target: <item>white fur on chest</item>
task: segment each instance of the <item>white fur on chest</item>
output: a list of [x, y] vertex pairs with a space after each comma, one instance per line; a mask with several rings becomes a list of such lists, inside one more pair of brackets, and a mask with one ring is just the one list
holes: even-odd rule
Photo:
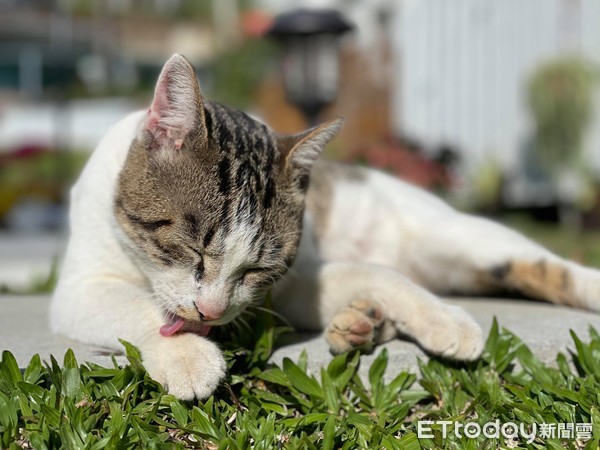
[[[122, 248], [117, 237], [118, 228], [115, 222], [113, 211], [114, 191], [119, 174], [127, 155], [130, 145], [136, 134], [144, 112], [132, 114], [112, 127], [99, 144], [71, 192], [70, 219], [70, 239], [61, 269], [61, 274], [53, 296], [50, 311], [50, 324], [53, 331], [87, 342], [112, 347], [115, 343], [115, 334], [124, 338], [131, 327], [131, 320], [124, 312], [122, 324], [116, 323], [112, 317], [120, 312], [107, 310], [126, 306], [125, 297], [129, 294], [111, 281], [102, 282], [102, 280], [118, 280], [130, 284], [131, 289], [147, 286], [147, 281], [138, 268]], [[137, 318], [146, 317], [150, 324], [158, 319], [155, 311], [145, 308], [137, 312]], [[96, 327], [86, 325], [92, 316]], [[116, 294], [123, 295], [122, 299], [116, 298]], [[110, 307], [110, 301], [117, 303]]]

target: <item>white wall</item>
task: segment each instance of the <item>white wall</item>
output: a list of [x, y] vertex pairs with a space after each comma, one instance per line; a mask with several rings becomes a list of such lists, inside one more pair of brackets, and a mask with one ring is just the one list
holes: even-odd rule
[[16, 104], [8, 108], [0, 108], [0, 151], [14, 151], [25, 145], [38, 145], [52, 148], [58, 144], [66, 145], [70, 149], [92, 151], [110, 127], [129, 113], [141, 107], [130, 100], [116, 98], [106, 99], [74, 100], [66, 103], [62, 109], [51, 103], [39, 104]]
[[[590, 0], [408, 0], [401, 3], [403, 7], [394, 27], [394, 43], [396, 57], [400, 64], [399, 81], [400, 88], [395, 91], [396, 127], [433, 145], [448, 142], [462, 149], [467, 163], [471, 168], [491, 154], [506, 166], [514, 165], [522, 142], [532, 130], [524, 102], [524, 82], [538, 63], [566, 51], [580, 49], [583, 54], [600, 64], [600, 0]], [[588, 152], [594, 159], [595, 165], [600, 168], [600, 102], [597, 102], [597, 116], [588, 140]], [[578, 4], [582, 13], [569, 15], [566, 7]]]
[[[380, 31], [376, 11], [387, 11], [391, 21], [389, 31], [392, 40], [396, 69], [394, 96], [394, 124], [396, 131], [418, 139], [431, 149], [446, 143], [458, 146], [468, 169], [475, 169], [480, 162], [492, 156], [506, 167], [516, 166], [520, 148], [533, 129], [525, 104], [525, 82], [539, 63], [566, 52], [579, 51], [600, 66], [600, 0], [288, 0], [259, 0], [262, 5], [276, 14], [297, 7], [336, 7], [357, 25], [355, 36], [362, 47], [368, 49]], [[585, 151], [600, 172], [600, 91], [597, 96], [595, 120], [589, 132]]]

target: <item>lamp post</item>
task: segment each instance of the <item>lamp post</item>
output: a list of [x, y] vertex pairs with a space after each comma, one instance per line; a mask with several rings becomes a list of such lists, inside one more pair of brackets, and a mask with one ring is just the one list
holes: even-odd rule
[[339, 11], [328, 9], [297, 9], [278, 16], [266, 34], [282, 43], [283, 47], [282, 68], [286, 99], [301, 110], [310, 125], [315, 125], [322, 109], [334, 101], [337, 96], [339, 80], [339, 42], [342, 35], [353, 29], [353, 25], [344, 18]]

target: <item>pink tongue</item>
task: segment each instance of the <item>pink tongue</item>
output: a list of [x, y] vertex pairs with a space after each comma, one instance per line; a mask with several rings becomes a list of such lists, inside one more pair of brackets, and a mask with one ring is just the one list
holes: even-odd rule
[[171, 324], [166, 324], [162, 326], [161, 326], [159, 331], [162, 336], [167, 337], [168, 337], [174, 334], [182, 328], [185, 322], [183, 318], [179, 318], [178, 320]]

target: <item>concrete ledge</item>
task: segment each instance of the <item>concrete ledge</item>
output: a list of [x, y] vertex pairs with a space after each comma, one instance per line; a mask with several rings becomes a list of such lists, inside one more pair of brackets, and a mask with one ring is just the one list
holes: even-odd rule
[[[482, 327], [487, 337], [495, 316], [501, 328], [506, 328], [519, 337], [542, 362], [556, 367], [555, 359], [558, 352], [566, 353], [568, 348], [575, 349], [569, 330], [573, 329], [584, 342], [589, 339], [589, 325], [593, 326], [600, 332], [600, 314], [525, 300], [494, 299], [488, 298], [454, 298], [445, 300], [468, 311]], [[326, 366], [331, 358], [326, 342], [322, 335], [306, 335], [297, 342], [276, 350], [271, 359], [274, 363], [280, 363], [286, 357], [296, 360], [305, 348], [308, 354], [308, 368], [316, 376], [320, 371], [320, 367]], [[389, 354], [388, 368], [385, 377], [388, 382], [403, 370], [418, 373], [418, 357], [426, 361], [429, 357], [413, 343], [399, 340], [395, 340], [384, 344]], [[361, 364], [359, 372], [363, 380], [367, 380], [369, 367], [380, 351], [377, 347], [372, 354], [361, 356]]]
[[[472, 298], [447, 300], [453, 304], [459, 305], [471, 313], [487, 334], [495, 315], [498, 319], [500, 326], [507, 328], [522, 339], [543, 362], [553, 364], [557, 353], [574, 347], [569, 332], [572, 328], [583, 341], [589, 339], [588, 329], [590, 324], [600, 330], [600, 315], [578, 310], [529, 301]], [[111, 366], [111, 359], [104, 349], [86, 345], [51, 333], [48, 328], [47, 320], [49, 296], [0, 296], [0, 350], [9, 350], [14, 354], [20, 366], [25, 367], [33, 355], [37, 353], [46, 361], [52, 354], [61, 363], [67, 349], [72, 348], [80, 362], [88, 361]], [[317, 374], [320, 367], [327, 365], [331, 358], [327, 345], [321, 335], [298, 334], [296, 342], [277, 349], [272, 357], [272, 362], [279, 363], [286, 357], [296, 360], [304, 348], [308, 352], [310, 370]], [[417, 358], [428, 358], [414, 343], [396, 340], [386, 344], [390, 357], [388, 365], [388, 378], [403, 370], [418, 371]], [[370, 364], [377, 354], [377, 349], [372, 355], [362, 355], [361, 374], [366, 375]], [[118, 356], [116, 360], [120, 363], [127, 362], [123, 356]]]
[[[49, 361], [50, 355], [54, 356], [61, 365], [65, 353], [69, 348], [73, 349], [77, 358], [80, 363], [88, 361], [104, 365], [112, 365], [110, 354], [105, 349], [91, 346], [51, 333], [48, 326], [48, 309], [51, 299], [47, 296], [0, 296], [0, 349], [12, 351], [20, 367], [25, 367], [33, 355], [38, 353], [43, 360]], [[126, 359], [122, 356], [118, 358], [120, 363], [125, 363]]]

